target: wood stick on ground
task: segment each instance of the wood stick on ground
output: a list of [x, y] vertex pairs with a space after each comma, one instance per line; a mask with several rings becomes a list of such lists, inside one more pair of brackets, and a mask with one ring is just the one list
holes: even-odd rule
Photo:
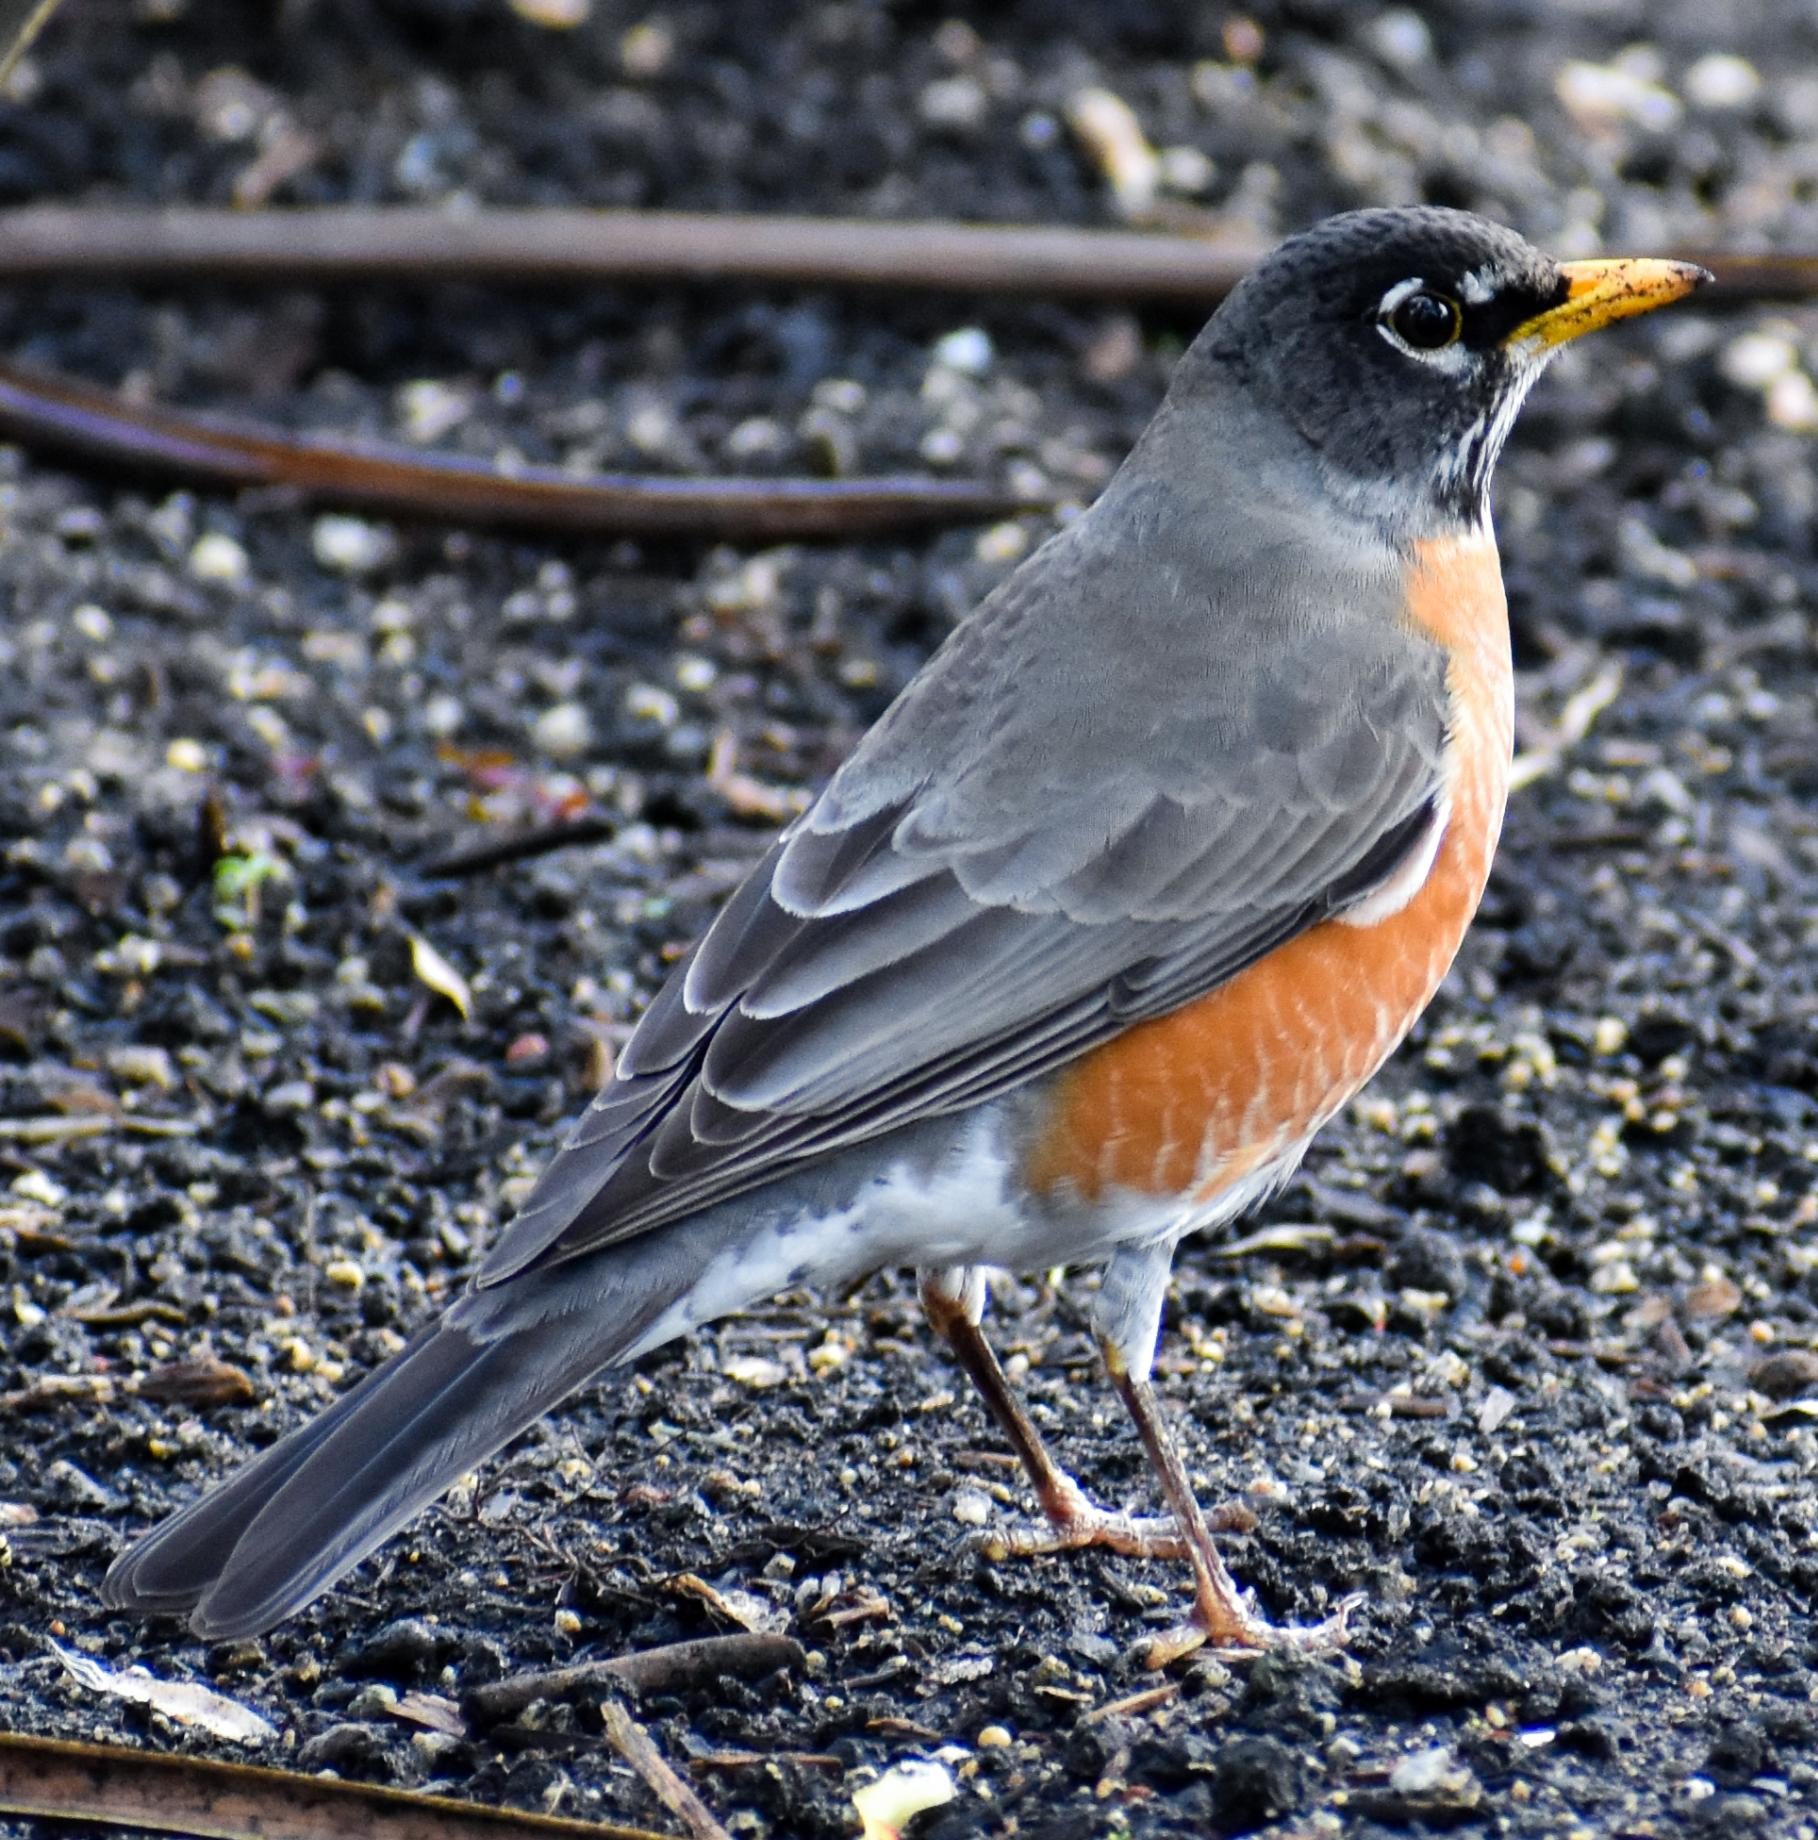
[[[1183, 302], [1205, 307], [1223, 296], [1260, 256], [1262, 245], [1226, 236], [1045, 226], [561, 208], [448, 210], [410, 206], [232, 209], [30, 206], [0, 213], [0, 281], [132, 279], [170, 284], [196, 282], [485, 281], [508, 284], [726, 282]], [[1698, 246], [1644, 253], [1679, 257], [1712, 269], [1718, 278], [1699, 303], [1818, 296], [1818, 251], [1732, 251]]]
[[0, 0], [0, 84], [4, 83], [59, 6], [62, 0]]
[[343, 1840], [356, 1833], [363, 1840], [674, 1840], [654, 1830], [615, 1823], [563, 1819], [258, 1767], [131, 1750], [121, 1747], [0, 1734], [0, 1814], [94, 1823], [110, 1830], [133, 1829], [197, 1836], [204, 1840]]
[[707, 540], [775, 541], [852, 538], [901, 528], [999, 518], [1036, 504], [998, 487], [915, 475], [850, 480], [707, 478], [630, 475], [576, 476], [546, 465], [500, 471], [481, 460], [375, 444], [341, 444], [318, 438], [300, 438], [144, 405], [72, 379], [0, 365], [0, 436], [36, 451], [48, 451], [113, 468], [210, 484], [285, 488], [308, 498], [473, 524], [498, 524], [598, 535], [671, 536]]
[[1210, 300], [1227, 291], [1261, 253], [1257, 247], [1172, 235], [1049, 227], [562, 208], [500, 209], [455, 213], [433, 208], [344, 206], [237, 211], [195, 207], [156, 209], [34, 206], [0, 213], [0, 281], [101, 279], [245, 281], [478, 280], [509, 284], [742, 281], [791, 285], [870, 286], [1046, 295], [1077, 294]]
[[728, 1674], [748, 1678], [803, 1664], [804, 1650], [792, 1637], [754, 1632], [688, 1640], [608, 1659], [513, 1676], [477, 1687], [466, 1696], [465, 1707], [476, 1721], [486, 1726], [514, 1716], [537, 1699], [558, 1699], [593, 1686], [614, 1685], [642, 1691], [679, 1691]]
[[462, 879], [571, 847], [607, 841], [617, 833], [623, 820], [599, 814], [586, 814], [528, 828], [469, 846], [451, 849], [412, 866], [415, 874], [424, 881]]
[[730, 1836], [689, 1786], [667, 1762], [647, 1732], [617, 1702], [608, 1702], [602, 1710], [605, 1729], [610, 1743], [670, 1812], [683, 1822], [693, 1840], [730, 1840]]

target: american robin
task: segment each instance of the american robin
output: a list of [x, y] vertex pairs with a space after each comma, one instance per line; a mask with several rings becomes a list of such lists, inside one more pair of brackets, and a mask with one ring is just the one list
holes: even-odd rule
[[[917, 1266], [927, 1312], [991, 1407], [1030, 1474], [1048, 1529], [997, 1543], [1001, 1553], [1087, 1546], [1185, 1557], [1196, 1583], [1191, 1619], [1150, 1647], [1154, 1663], [1198, 1646], [1330, 1645], [1344, 1621], [1284, 1630], [1265, 1623], [1224, 1569], [1148, 1380], [1173, 1251], [1184, 1234], [1233, 1218], [1282, 1184], [1321, 1125], [1372, 1075], [1432, 997], [1480, 900], [1502, 818], [1511, 752], [1512, 684], [1506, 609], [1487, 502], [1491, 472], [1518, 408], [1553, 351], [1578, 335], [1680, 298], [1709, 277], [1657, 259], [1556, 263], [1508, 231], [1462, 212], [1401, 208], [1345, 214], [1283, 244], [1235, 290], [1182, 360], [1161, 409], [1095, 505], [1028, 559], [963, 622], [746, 880], [647, 1009], [616, 1069], [461, 1296], [385, 1366], [121, 1556], [104, 1585], [112, 1607], [185, 1613], [201, 1636], [259, 1633], [307, 1603], [454, 1481], [595, 1375], [789, 1285], [841, 1285], [887, 1264]], [[1093, 1321], [1106, 1366], [1152, 1463], [1171, 1517], [1143, 1521], [1097, 1508], [1049, 1455], [982, 1335], [983, 1267], [1041, 1268], [1102, 1263]]]

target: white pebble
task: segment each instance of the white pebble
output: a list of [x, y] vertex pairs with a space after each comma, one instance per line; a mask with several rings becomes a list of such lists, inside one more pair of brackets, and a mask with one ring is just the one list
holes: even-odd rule
[[1020, 524], [1010, 520], [989, 527], [975, 540], [974, 553], [982, 561], [999, 564], [1008, 564], [1018, 560], [1027, 552], [1030, 533]]
[[73, 610], [70, 619], [71, 625], [84, 637], [97, 644], [105, 643], [112, 636], [113, 624], [111, 618], [103, 608], [92, 603], [84, 603]]
[[467, 395], [438, 380], [428, 379], [407, 383], [398, 391], [398, 406], [407, 438], [424, 443], [432, 442], [459, 424], [469, 413], [471, 404]]
[[243, 547], [231, 537], [217, 533], [210, 533], [201, 537], [192, 548], [188, 560], [189, 572], [199, 580], [234, 586], [243, 586], [249, 576], [249, 559]]
[[977, 327], [964, 327], [951, 332], [938, 340], [933, 351], [933, 361], [944, 368], [975, 376], [983, 375], [990, 367], [994, 358], [993, 344], [988, 334]]
[[646, 21], [628, 28], [619, 41], [620, 61], [627, 75], [639, 79], [650, 79], [661, 75], [671, 66], [675, 51], [674, 35], [667, 25], [659, 21]]
[[456, 696], [448, 693], [437, 693], [427, 698], [422, 709], [422, 725], [427, 734], [440, 738], [446, 738], [458, 732], [465, 718], [464, 706]]
[[975, 129], [983, 122], [988, 106], [988, 98], [982, 85], [968, 75], [933, 80], [924, 87], [918, 99], [918, 112], [923, 122], [932, 127], [963, 131]]
[[1554, 84], [1559, 101], [1581, 126], [1588, 129], [1609, 128], [1625, 122], [1655, 132], [1666, 132], [1678, 125], [1684, 111], [1677, 97], [1663, 87], [1627, 68], [1570, 60], [1561, 67]]
[[1432, 38], [1426, 23], [1413, 11], [1395, 7], [1384, 13], [1370, 29], [1369, 37], [1372, 47], [1385, 62], [1400, 70], [1411, 70], [1431, 62], [1434, 54]]
[[1447, 1785], [1454, 1774], [1452, 1753], [1446, 1746], [1435, 1746], [1410, 1754], [1395, 1765], [1390, 1776], [1390, 1786], [1397, 1794], [1408, 1795], [1428, 1794]]
[[1756, 68], [1745, 59], [1731, 54], [1711, 53], [1697, 60], [1684, 74], [1685, 93], [1696, 106], [1714, 110], [1733, 109], [1745, 106], [1755, 98], [1761, 88], [1762, 78]]
[[1203, 195], [1212, 188], [1218, 172], [1215, 163], [1197, 147], [1181, 145], [1165, 148], [1160, 154], [1160, 175], [1163, 186], [1170, 192], [1180, 196], [1191, 197]]
[[673, 727], [679, 718], [680, 708], [676, 697], [668, 691], [657, 686], [640, 683], [628, 687], [623, 699], [623, 707], [627, 717], [637, 721], [651, 721], [666, 729]]
[[553, 705], [538, 717], [533, 728], [533, 740], [539, 752], [550, 758], [563, 759], [572, 758], [586, 752], [594, 740], [591, 720], [584, 706], [573, 701]]
[[312, 549], [317, 562], [324, 567], [349, 576], [371, 573], [390, 560], [394, 552], [394, 539], [388, 530], [362, 519], [341, 514], [327, 514], [317, 518], [312, 529]]
[[1089, 87], [1076, 93], [1067, 104], [1068, 125], [1110, 184], [1117, 205], [1125, 217], [1140, 217], [1152, 210], [1160, 178], [1159, 161], [1130, 105], [1114, 93], [1103, 88]]
[[924, 460], [933, 466], [950, 466], [960, 459], [964, 451], [963, 437], [954, 429], [942, 427], [931, 430], [919, 443], [919, 452]]
[[1780, 428], [1803, 433], [1818, 431], [1818, 390], [1811, 377], [1801, 370], [1792, 370], [1775, 379], [1767, 391], [1766, 409], [1768, 420]]
[[952, 1510], [953, 1518], [963, 1525], [976, 1528], [985, 1526], [991, 1519], [992, 1510], [990, 1500], [978, 1490], [966, 1489], [960, 1491], [955, 1497]]
[[1726, 346], [1719, 359], [1719, 368], [1728, 380], [1744, 388], [1765, 389], [1778, 377], [1797, 367], [1797, 352], [1792, 340], [1773, 332], [1753, 331], [1741, 335]]

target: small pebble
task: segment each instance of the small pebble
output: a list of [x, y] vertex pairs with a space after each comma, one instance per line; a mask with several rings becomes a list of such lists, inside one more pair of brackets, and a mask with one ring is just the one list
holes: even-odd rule
[[1152, 211], [1161, 179], [1159, 160], [1130, 104], [1109, 90], [1090, 86], [1076, 93], [1067, 104], [1067, 122], [1082, 146], [1107, 180], [1120, 213], [1127, 218], [1139, 218]]
[[128, 1045], [109, 1050], [106, 1058], [109, 1071], [118, 1079], [127, 1085], [155, 1087], [162, 1091], [172, 1090], [177, 1082], [175, 1063], [168, 1050], [156, 1046]]
[[953, 131], [971, 131], [983, 124], [990, 101], [983, 86], [971, 76], [961, 75], [937, 79], [925, 85], [918, 98], [917, 111], [924, 123], [931, 127]]
[[1741, 387], [1764, 390], [1778, 378], [1798, 366], [1798, 352], [1792, 339], [1777, 332], [1760, 329], [1746, 332], [1729, 343], [1719, 356], [1718, 366], [1724, 376]]
[[1627, 1025], [1618, 1017], [1605, 1016], [1598, 1019], [1593, 1030], [1592, 1049], [1595, 1055], [1606, 1058], [1620, 1053], [1626, 1044], [1628, 1037]]
[[1412, 10], [1396, 7], [1384, 12], [1368, 30], [1370, 45], [1383, 60], [1397, 70], [1411, 71], [1433, 62], [1434, 48], [1431, 33], [1424, 20]]
[[1442, 1745], [1421, 1750], [1402, 1758], [1391, 1771], [1390, 1786], [1396, 1792], [1405, 1795], [1429, 1795], [1442, 1790], [1454, 1792], [1470, 1779], [1470, 1773], [1457, 1764], [1449, 1748]]
[[199, 580], [230, 586], [244, 586], [251, 570], [245, 548], [232, 538], [220, 533], [209, 533], [198, 539], [190, 552], [187, 565], [191, 574]]
[[1561, 66], [1554, 85], [1559, 101], [1580, 127], [1591, 132], [1628, 124], [1661, 134], [1678, 126], [1683, 114], [1682, 104], [1669, 90], [1622, 65], [1600, 65], [1572, 59]]
[[1803, 370], [1791, 370], [1774, 379], [1767, 392], [1766, 409], [1768, 420], [1776, 426], [1793, 432], [1806, 433], [1818, 431], [1818, 387]]
[[1183, 197], [1197, 197], [1211, 191], [1217, 177], [1216, 163], [1198, 148], [1190, 146], [1174, 146], [1162, 150], [1159, 156], [1160, 182], [1167, 191]]
[[1711, 1271], [1686, 1293], [1683, 1309], [1688, 1317], [1699, 1320], [1716, 1320], [1734, 1314], [1741, 1304], [1742, 1296], [1739, 1288], [1731, 1279], [1719, 1272]]
[[509, 0], [512, 10], [527, 22], [545, 30], [566, 31], [578, 28], [590, 19], [592, 12], [591, 0]]
[[964, 1526], [983, 1527], [991, 1520], [992, 1507], [988, 1498], [977, 1490], [961, 1490], [955, 1497], [952, 1510], [953, 1518]]
[[1818, 1352], [1806, 1349], [1782, 1351], [1755, 1363], [1748, 1375], [1749, 1385], [1754, 1391], [1774, 1400], [1789, 1400], [1818, 1392]]
[[395, 539], [389, 530], [363, 519], [339, 514], [326, 514], [316, 519], [311, 532], [312, 551], [319, 565], [338, 573], [354, 576], [372, 573], [390, 561], [396, 551]]
[[941, 367], [979, 377], [989, 371], [994, 359], [994, 348], [989, 335], [977, 327], [964, 327], [946, 334], [935, 343], [932, 360]]
[[675, 52], [674, 35], [667, 25], [654, 19], [630, 26], [621, 36], [618, 49], [620, 63], [626, 74], [637, 79], [646, 80], [660, 76], [671, 66]]
[[1742, 57], [1723, 53], [1711, 53], [1699, 59], [1686, 71], [1683, 83], [1686, 96], [1698, 107], [1715, 110], [1741, 109], [1756, 98], [1762, 86], [1762, 78], [1755, 66]]
[[538, 752], [551, 759], [572, 759], [587, 752], [593, 746], [594, 736], [591, 718], [583, 705], [572, 701], [552, 705], [536, 719], [531, 733]]
[[471, 401], [467, 395], [438, 380], [426, 379], [404, 384], [398, 392], [398, 409], [404, 431], [409, 439], [423, 443], [433, 442], [457, 426], [470, 413]]

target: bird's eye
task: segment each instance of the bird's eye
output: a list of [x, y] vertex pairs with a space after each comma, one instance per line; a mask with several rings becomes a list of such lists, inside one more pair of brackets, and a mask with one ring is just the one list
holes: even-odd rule
[[1455, 343], [1462, 333], [1462, 313], [1457, 301], [1446, 295], [1423, 290], [1411, 293], [1394, 305], [1386, 315], [1386, 323], [1402, 342], [1415, 351], [1434, 351]]

